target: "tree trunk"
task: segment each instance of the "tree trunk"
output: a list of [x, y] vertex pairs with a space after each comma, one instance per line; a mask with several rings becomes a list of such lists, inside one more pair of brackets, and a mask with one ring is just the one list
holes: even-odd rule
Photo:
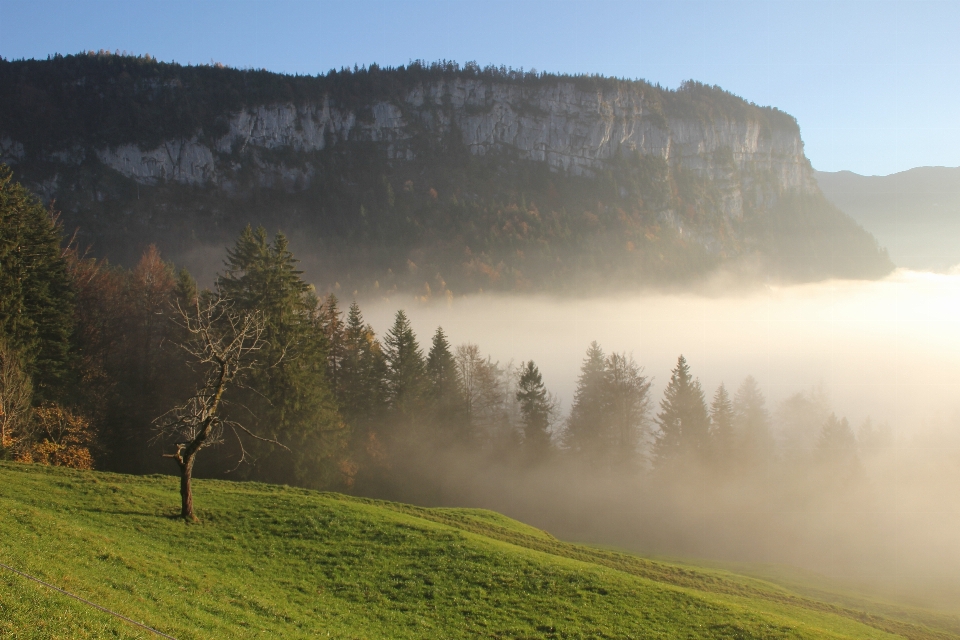
[[180, 466], [181, 472], [181, 478], [180, 489], [182, 505], [181, 516], [184, 520], [191, 522], [198, 520], [194, 513], [191, 481], [192, 479], [192, 470], [195, 458], [194, 455], [190, 455]]

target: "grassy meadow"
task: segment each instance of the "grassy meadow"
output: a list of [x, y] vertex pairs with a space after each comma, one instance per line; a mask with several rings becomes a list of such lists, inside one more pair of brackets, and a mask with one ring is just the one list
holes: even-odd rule
[[[810, 596], [816, 593], [718, 569], [649, 560], [633, 555], [568, 543], [495, 513], [469, 509], [431, 509], [271, 485], [195, 480], [195, 498], [201, 523], [188, 525], [175, 517], [179, 507], [178, 479], [165, 476], [138, 477], [0, 462], [0, 562], [36, 576], [177, 638], [660, 638], [960, 638], [960, 626], [950, 618], [908, 608], [875, 605], [864, 599]], [[158, 637], [0, 568], [0, 638], [143, 638]]]

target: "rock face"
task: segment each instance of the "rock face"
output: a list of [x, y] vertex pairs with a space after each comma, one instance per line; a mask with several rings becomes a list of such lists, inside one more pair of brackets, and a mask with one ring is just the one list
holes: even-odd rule
[[[691, 82], [671, 91], [640, 81], [517, 73], [501, 69], [416, 64], [397, 69], [370, 68], [305, 78], [223, 68], [168, 65], [149, 59], [95, 55], [0, 63], [0, 156], [31, 189], [57, 204], [84, 239], [114, 261], [134, 261], [147, 243], [157, 243], [169, 257], [188, 262], [206, 246], [226, 243], [247, 223], [297, 230], [303, 241], [326, 247], [329, 277], [374, 285], [386, 281], [424, 288], [454, 278], [459, 289], [563, 287], [589, 272], [594, 282], [663, 281], [694, 276], [735, 260], [803, 278], [881, 273], [890, 266], [872, 238], [824, 200], [804, 151], [797, 121], [776, 109], [754, 105], [719, 89]], [[409, 264], [436, 275], [432, 285], [416, 278]]]
[[[716, 183], [724, 193], [720, 208], [727, 217], [740, 218], [745, 198], [759, 203], [778, 193], [769, 193], [771, 178], [777, 192], [817, 192], [817, 187], [796, 124], [784, 116], [776, 128], [760, 120], [720, 113], [710, 119], [664, 114], [646, 97], [646, 85], [629, 83], [590, 92], [563, 81], [533, 88], [481, 79], [459, 79], [422, 85], [392, 100], [370, 104], [365, 120], [353, 110], [335, 106], [330, 99], [304, 104], [283, 103], [258, 105], [230, 114], [227, 134], [211, 141], [198, 131], [188, 139], [170, 139], [151, 149], [128, 144], [91, 150], [104, 165], [143, 184], [171, 181], [191, 185], [217, 185], [231, 192], [242, 188], [236, 177], [235, 154], [252, 150], [318, 152], [330, 146], [362, 141], [384, 143], [387, 155], [394, 160], [416, 160], [411, 141], [422, 130], [437, 136], [456, 134], [469, 151], [477, 155], [508, 152], [522, 159], [547, 163], [553, 169], [575, 175], [591, 175], [617, 155], [636, 154], [661, 157], [671, 166], [681, 165]], [[309, 183], [316, 171], [312, 165], [259, 160], [257, 185], [291, 188]], [[15, 160], [24, 153], [14, 140], [4, 139], [3, 154]], [[767, 191], [758, 191], [756, 176], [764, 175]]]

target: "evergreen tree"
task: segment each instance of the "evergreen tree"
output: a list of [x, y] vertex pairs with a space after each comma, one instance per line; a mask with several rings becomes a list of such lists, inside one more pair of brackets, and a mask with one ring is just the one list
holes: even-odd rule
[[686, 359], [681, 355], [678, 359], [677, 366], [671, 371], [671, 378], [665, 390], [663, 399], [660, 404], [661, 409], [656, 418], [660, 430], [655, 441], [655, 453], [658, 464], [662, 465], [673, 459], [694, 459], [706, 454], [709, 432], [708, 414], [703, 392], [699, 380], [692, 378]]
[[386, 366], [380, 344], [371, 326], [365, 323], [358, 304], [354, 301], [349, 308], [344, 330], [344, 354], [341, 371], [342, 393], [340, 400], [341, 412], [351, 428], [350, 454], [352, 463], [357, 469], [357, 483], [366, 491], [383, 490], [381, 474], [385, 471], [386, 451], [383, 445], [382, 434], [378, 433], [387, 412]]
[[321, 322], [327, 345], [327, 377], [331, 388], [338, 402], [342, 403], [345, 391], [342, 371], [344, 364], [346, 345], [345, 327], [339, 307], [339, 302], [335, 295], [330, 293], [324, 302], [321, 313]]
[[609, 438], [614, 457], [619, 464], [633, 465], [640, 454], [640, 447], [647, 434], [648, 425], [650, 381], [642, 374], [642, 370], [630, 355], [614, 353], [607, 357], [605, 365], [606, 372], [607, 396], [606, 420], [609, 424]]
[[748, 376], [739, 387], [734, 400], [735, 427], [737, 434], [739, 456], [744, 464], [755, 467], [764, 465], [772, 459], [774, 452], [774, 442], [770, 426], [770, 418], [765, 406], [765, 400], [757, 382], [752, 376]]
[[318, 308], [318, 301], [310, 285], [303, 281], [285, 237], [278, 232], [271, 244], [262, 226], [255, 231], [248, 226], [243, 231], [234, 248], [228, 251], [225, 273], [217, 280], [220, 291], [237, 312], [259, 312], [264, 318], [264, 346], [258, 355], [259, 366], [253, 370], [248, 384], [257, 392], [251, 395], [248, 407], [256, 417], [260, 431], [288, 446], [293, 452], [293, 465], [289, 453], [268, 445], [262, 445], [255, 475], [261, 478], [310, 486], [323, 486], [340, 480], [337, 459], [345, 435], [326, 374], [328, 346]]
[[384, 339], [384, 355], [387, 372], [387, 400], [391, 409], [401, 416], [408, 416], [419, 408], [423, 396], [425, 377], [425, 365], [424, 358], [406, 314], [403, 310], [399, 310], [396, 315], [394, 324]]
[[532, 360], [521, 365], [516, 395], [519, 406], [523, 428], [523, 445], [529, 457], [540, 460], [550, 452], [551, 438], [549, 429], [551, 416], [554, 410], [553, 404], [543, 383], [541, 373]]
[[857, 472], [860, 467], [856, 438], [846, 418], [839, 419], [832, 412], [825, 421], [820, 433], [816, 451], [816, 459], [828, 473], [848, 476]]
[[468, 422], [462, 382], [456, 362], [442, 328], [438, 327], [434, 335], [431, 348], [426, 362], [427, 394], [436, 424], [444, 439], [465, 440], [468, 433]]
[[20, 355], [25, 372], [31, 377], [36, 400], [50, 400], [62, 394], [71, 374], [71, 339], [74, 328], [73, 308], [74, 293], [66, 262], [61, 248], [62, 228], [54, 215], [30, 192], [12, 179], [12, 171], [5, 165], [0, 164], [0, 338], [5, 339], [9, 348]]
[[606, 450], [605, 406], [607, 401], [607, 371], [605, 359], [602, 349], [596, 342], [592, 342], [588, 349], [581, 368], [573, 403], [564, 434], [564, 444], [571, 450], [593, 459], [599, 458]]
[[355, 425], [363, 423], [369, 426], [377, 417], [381, 416], [386, 408], [386, 367], [381, 346], [371, 326], [365, 323], [359, 305], [354, 301], [350, 307], [344, 331], [344, 355], [341, 375], [343, 392], [340, 403], [345, 417]]
[[733, 404], [723, 383], [717, 389], [712, 400], [710, 408], [711, 437], [713, 445], [713, 450], [715, 457], [714, 462], [720, 467], [728, 467], [734, 452], [734, 421], [735, 417]]
[[778, 407], [776, 414], [779, 432], [782, 438], [782, 450], [787, 461], [799, 464], [807, 464], [813, 456], [822, 426], [831, 412], [827, 393], [821, 388], [814, 388], [806, 392], [799, 392], [782, 401]]

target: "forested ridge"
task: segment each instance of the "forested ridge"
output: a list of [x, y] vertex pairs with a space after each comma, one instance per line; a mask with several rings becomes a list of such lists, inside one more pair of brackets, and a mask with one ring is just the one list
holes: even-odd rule
[[[623, 148], [578, 173], [534, 158], [538, 152], [498, 143], [479, 155], [452, 120], [448, 96], [414, 109], [410, 95], [474, 83], [491, 94], [516, 90], [519, 97], [508, 105], [508, 116], [526, 124], [496, 124], [518, 134], [550, 115], [526, 98], [567, 87], [586, 96], [629, 96], [643, 108], [634, 126], [650, 128], [649, 139], [668, 137], [671, 122], [681, 130], [753, 132], [763, 145], [781, 136], [800, 139], [796, 120], [777, 109], [755, 105], [720, 89], [691, 81], [672, 91], [645, 82], [443, 63], [345, 69], [317, 76], [294, 76], [210, 65], [182, 66], [139, 56], [92, 53], [41, 60], [0, 61], [0, 154], [21, 180], [63, 211], [63, 222], [95, 255], [132, 268], [151, 243], [169, 258], [191, 267], [205, 281], [213, 276], [211, 265], [199, 257], [229, 244], [246, 224], [286, 230], [318, 291], [414, 291], [422, 295], [459, 295], [481, 291], [550, 291], [579, 294], [589, 291], [687, 285], [721, 268], [744, 276], [807, 280], [828, 277], [878, 277], [893, 267], [874, 239], [812, 188], [785, 189], [780, 172], [723, 144], [710, 152], [682, 154], [672, 141], [655, 154]], [[305, 117], [327, 119], [308, 144], [269, 138], [260, 145], [235, 140], [239, 118], [295, 114], [288, 136], [307, 136]], [[164, 162], [179, 171], [189, 156], [197, 173], [184, 181], [138, 175]], [[399, 129], [382, 132], [384, 108], [393, 108], [405, 124]], [[798, 158], [770, 157], [810, 170], [800, 148]], [[493, 106], [458, 106], [465, 119]]]

